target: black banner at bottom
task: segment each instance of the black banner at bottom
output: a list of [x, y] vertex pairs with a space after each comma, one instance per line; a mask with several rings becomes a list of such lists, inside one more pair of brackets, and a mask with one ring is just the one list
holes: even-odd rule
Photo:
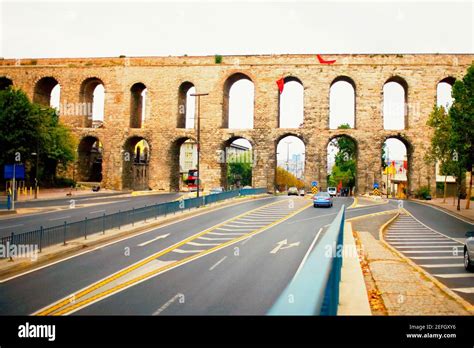
[[185, 346], [268, 345], [282, 345], [290, 347], [319, 344], [330, 345], [374, 345], [381, 346], [400, 345], [431, 346], [445, 345], [452, 347], [474, 347], [474, 318], [469, 316], [463, 317], [430, 317], [426, 316], [386, 317], [366, 316], [338, 317], [240, 316], [164, 316], [160, 317], [108, 316], [34, 317], [4, 316], [0, 318], [0, 348], [20, 346], [83, 346], [126, 345], [134, 347], [148, 345], [171, 346]]

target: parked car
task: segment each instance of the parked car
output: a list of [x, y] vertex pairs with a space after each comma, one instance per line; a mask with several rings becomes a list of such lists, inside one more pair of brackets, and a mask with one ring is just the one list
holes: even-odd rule
[[293, 195], [294, 195], [298, 196], [299, 194], [299, 192], [297, 188], [295, 187], [292, 187], [288, 188], [288, 196]]
[[333, 203], [332, 196], [327, 192], [318, 192], [317, 194], [313, 196], [313, 204], [315, 208], [321, 206], [333, 207]]
[[300, 189], [299, 191], [299, 195], [301, 196], [305, 196], [305, 190], [304, 189]]
[[464, 245], [464, 266], [467, 271], [474, 272], [474, 231], [470, 231], [466, 233], [466, 239]]
[[215, 187], [217, 188], [213, 188], [210, 190], [210, 194], [218, 194], [223, 192], [225, 190], [221, 187]]
[[327, 192], [332, 196], [336, 196], [337, 194], [337, 188], [335, 187], [328, 187], [328, 188]]

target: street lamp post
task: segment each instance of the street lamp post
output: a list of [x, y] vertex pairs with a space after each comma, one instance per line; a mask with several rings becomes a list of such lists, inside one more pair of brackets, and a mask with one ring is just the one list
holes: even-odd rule
[[33, 156], [36, 156], [35, 175], [35, 186], [34, 199], [37, 199], [38, 197], [38, 177], [39, 159], [39, 146], [37, 142], [37, 151], [32, 153]]
[[199, 199], [200, 193], [200, 97], [202, 96], [206, 96], [209, 94], [207, 93], [195, 93], [189, 95], [192, 96], [197, 97], [197, 111], [198, 109], [197, 116], [197, 196]]

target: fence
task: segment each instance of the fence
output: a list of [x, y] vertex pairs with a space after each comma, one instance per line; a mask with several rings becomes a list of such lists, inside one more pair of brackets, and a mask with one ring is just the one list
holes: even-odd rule
[[0, 237], [0, 245], [8, 246], [17, 245], [36, 245], [41, 253], [43, 247], [45, 247], [57, 244], [66, 244], [67, 241], [83, 237], [85, 240], [89, 236], [94, 234], [101, 233], [105, 234], [106, 230], [116, 229], [120, 229], [124, 226], [129, 225], [133, 225], [138, 222], [145, 222], [179, 212], [239, 196], [251, 195], [265, 193], [266, 189], [254, 188], [256, 189], [246, 189], [227, 191], [220, 193], [208, 195], [197, 198], [192, 198], [157, 204], [110, 214], [103, 214], [102, 216], [89, 219], [87, 217], [83, 220], [70, 223], [65, 222], [60, 225], [44, 228], [41, 226], [39, 229], [23, 233], [15, 234], [12, 232], [10, 236]]
[[273, 315], [336, 315], [339, 302], [339, 286], [341, 275], [343, 238], [345, 215], [345, 208], [343, 205], [336, 217], [309, 255], [305, 263], [298, 273], [291, 281], [277, 300], [270, 310], [268, 314]]

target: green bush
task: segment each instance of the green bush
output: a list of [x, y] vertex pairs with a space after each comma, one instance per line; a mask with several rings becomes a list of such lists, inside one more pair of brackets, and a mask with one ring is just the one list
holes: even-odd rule
[[73, 180], [69, 178], [62, 177], [59, 177], [55, 178], [53, 183], [52, 184], [53, 187], [61, 188], [66, 187], [76, 187], [76, 182]]
[[430, 189], [426, 186], [423, 186], [421, 187], [415, 191], [415, 197], [421, 199], [426, 199], [426, 197], [431, 195]]
[[216, 53], [215, 58], [215, 62], [216, 64], [220, 64], [222, 63], [222, 59], [223, 59], [222, 55], [217, 55]]

